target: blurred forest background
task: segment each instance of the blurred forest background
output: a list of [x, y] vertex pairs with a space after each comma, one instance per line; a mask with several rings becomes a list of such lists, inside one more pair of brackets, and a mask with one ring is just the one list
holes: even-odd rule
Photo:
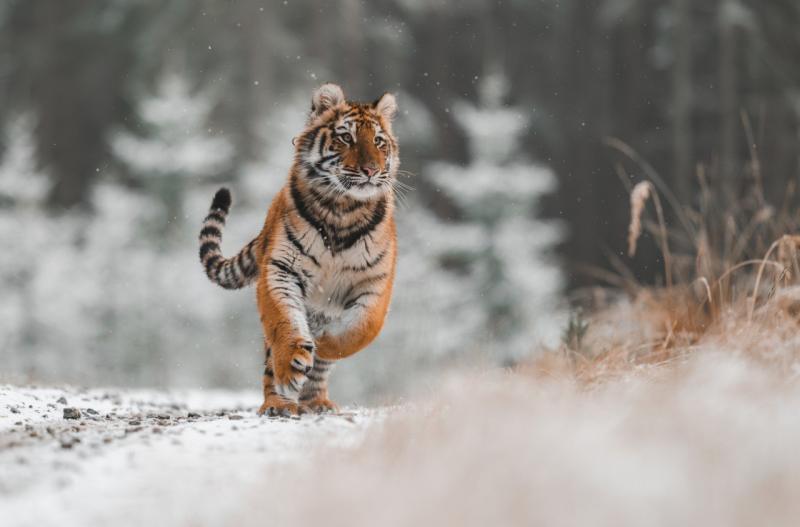
[[[400, 274], [387, 329], [372, 349], [341, 365], [333, 391], [345, 400], [401, 396], [414, 383], [433, 382], [443, 365], [512, 362], [530, 352], [537, 341], [556, 342], [563, 324], [564, 298], [624, 266], [642, 282], [660, 283], [658, 253], [650, 240], [632, 262], [624, 257], [629, 184], [657, 173], [678, 202], [725, 210], [733, 204], [797, 208], [795, 188], [800, 169], [800, 4], [795, 0], [373, 0], [302, 1], [120, 0], [5, 1], [0, 6], [0, 228], [4, 250], [0, 256], [0, 380], [143, 385], [257, 386], [262, 351], [252, 292], [223, 292], [206, 283], [196, 256], [196, 232], [215, 188], [230, 184], [237, 198], [226, 235], [226, 253], [231, 254], [258, 230], [271, 197], [282, 184], [291, 159], [291, 138], [301, 129], [311, 90], [324, 81], [341, 83], [348, 98], [372, 100], [385, 91], [397, 92], [401, 110], [397, 126], [404, 169], [414, 174], [399, 213], [401, 247]], [[737, 219], [720, 214], [721, 230]]]

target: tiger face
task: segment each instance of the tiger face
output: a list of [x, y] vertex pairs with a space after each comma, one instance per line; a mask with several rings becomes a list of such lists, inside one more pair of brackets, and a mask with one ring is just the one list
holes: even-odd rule
[[296, 159], [305, 172], [308, 182], [331, 196], [347, 196], [359, 201], [376, 199], [391, 191], [395, 182], [399, 164], [398, 145], [391, 128], [391, 122], [396, 112], [396, 101], [392, 94], [386, 93], [373, 103], [359, 103], [346, 100], [340, 86], [326, 83], [315, 91], [306, 128], [296, 141]]

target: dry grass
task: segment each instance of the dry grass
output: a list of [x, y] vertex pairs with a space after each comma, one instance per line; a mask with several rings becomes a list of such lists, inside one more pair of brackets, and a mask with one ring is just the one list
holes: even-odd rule
[[[641, 236], [650, 234], [659, 248], [664, 266], [662, 286], [641, 285], [619, 259], [613, 262], [620, 273], [599, 275], [628, 294], [624, 301], [591, 303], [592, 315], [580, 339], [568, 333], [561, 348], [538, 355], [529, 363], [522, 366], [521, 371], [538, 376], [568, 376], [586, 385], [634, 373], [639, 374], [679, 363], [705, 347], [714, 347], [769, 363], [779, 356], [782, 367], [797, 359], [797, 350], [788, 346], [798, 328], [800, 269], [800, 235], [800, 214], [791, 206], [795, 191], [794, 184], [788, 185], [782, 205], [774, 206], [765, 201], [757, 149], [752, 148], [749, 169], [752, 187], [736, 202], [710, 189], [704, 167], [697, 168], [700, 196], [696, 209], [682, 204], [651, 166], [629, 146], [615, 139], [608, 139], [607, 144], [635, 162], [649, 179], [629, 187], [631, 216], [628, 232], [628, 254], [635, 257]], [[669, 206], [673, 225], [668, 226], [660, 195]], [[752, 134], [748, 118], [743, 114], [743, 125], [749, 138]], [[619, 167], [620, 179], [628, 186], [630, 177]], [[648, 219], [648, 203], [652, 203], [652, 219]], [[774, 351], [774, 345], [783, 348], [777, 355]]]

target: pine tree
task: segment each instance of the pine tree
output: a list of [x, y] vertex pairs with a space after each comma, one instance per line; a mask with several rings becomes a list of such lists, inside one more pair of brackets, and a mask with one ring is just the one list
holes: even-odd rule
[[[507, 92], [507, 83], [503, 74], [495, 73], [483, 79], [479, 87], [480, 104], [460, 103], [454, 107], [454, 116], [468, 137], [471, 159], [467, 167], [441, 163], [430, 166], [428, 171], [436, 186], [459, 208], [458, 222], [442, 225], [436, 237], [442, 245], [437, 250], [439, 263], [449, 272], [466, 275], [458, 283], [459, 292], [453, 292], [461, 305], [450, 314], [454, 320], [473, 320], [471, 328], [464, 335], [472, 344], [479, 343], [483, 349], [491, 349], [495, 358], [512, 359], [528, 352], [537, 340], [554, 339], [556, 300], [564, 278], [548, 254], [560, 237], [556, 225], [536, 219], [537, 203], [542, 195], [554, 190], [555, 178], [550, 170], [532, 163], [519, 154], [519, 141], [528, 123], [527, 118], [517, 109], [505, 107], [502, 102]], [[477, 314], [466, 316], [461, 312], [479, 309]]]
[[233, 155], [233, 147], [227, 139], [214, 133], [208, 126], [214, 98], [207, 92], [192, 93], [186, 77], [178, 73], [169, 71], [162, 74], [154, 94], [141, 99], [137, 108], [137, 115], [142, 124], [141, 133], [119, 132], [113, 135], [112, 144], [115, 154], [132, 175], [138, 178], [152, 195], [162, 201], [167, 222], [172, 223], [182, 217], [182, 199], [190, 179], [196, 182], [230, 168]]

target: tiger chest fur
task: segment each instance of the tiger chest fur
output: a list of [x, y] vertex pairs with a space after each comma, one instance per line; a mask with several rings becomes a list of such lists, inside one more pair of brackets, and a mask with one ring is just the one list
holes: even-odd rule
[[362, 220], [350, 218], [343, 224], [329, 225], [319, 230], [310, 224], [300, 227], [296, 233], [290, 226], [287, 230], [287, 241], [276, 252], [276, 256], [286, 262], [297, 274], [303, 285], [301, 292], [310, 333], [313, 338], [318, 338], [325, 334], [340, 335], [364, 322], [366, 311], [364, 307], [381, 294], [393, 272], [393, 251], [391, 235], [387, 218], [379, 218], [386, 213], [379, 208], [355, 215]]

